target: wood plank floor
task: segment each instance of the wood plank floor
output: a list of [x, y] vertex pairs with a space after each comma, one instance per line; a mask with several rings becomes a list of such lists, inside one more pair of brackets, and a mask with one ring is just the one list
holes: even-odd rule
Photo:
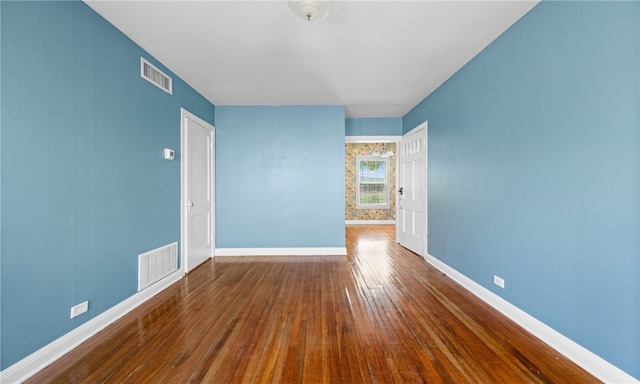
[[355, 226], [347, 228], [348, 256], [216, 258], [204, 264], [184, 278], [31, 378], [28, 383], [471, 383], [595, 383], [599, 381], [472, 295], [417, 256], [394, 243], [394, 226]]

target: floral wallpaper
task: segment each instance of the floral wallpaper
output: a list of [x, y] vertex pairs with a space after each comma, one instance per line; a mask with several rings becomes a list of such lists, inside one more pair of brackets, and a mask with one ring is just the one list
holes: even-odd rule
[[346, 193], [345, 200], [345, 220], [395, 220], [396, 204], [396, 156], [391, 157], [389, 163], [389, 173], [390, 209], [356, 209], [356, 155], [370, 155], [376, 150], [383, 153], [390, 149], [396, 154], [396, 143], [345, 143], [345, 189]]

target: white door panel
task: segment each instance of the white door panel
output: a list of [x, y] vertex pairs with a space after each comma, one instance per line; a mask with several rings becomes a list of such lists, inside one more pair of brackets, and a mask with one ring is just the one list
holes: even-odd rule
[[[209, 224], [210, 220], [210, 216], [208, 212], [194, 214], [191, 212], [188, 216], [188, 228], [193, 229], [188, 232], [189, 236], [188, 240], [189, 248], [189, 256], [196, 256], [196, 253], [201, 253], [198, 251], [203, 251], [199, 258], [206, 258], [212, 256], [208, 252], [208, 247], [211, 243], [210, 228]], [[201, 230], [194, 230], [196, 229], [203, 229]]]
[[426, 170], [427, 152], [427, 127], [425, 123], [404, 135], [400, 143], [399, 154], [400, 171], [399, 176], [399, 186], [401, 190], [399, 194], [399, 205], [398, 236], [400, 244], [406, 248], [424, 257], [427, 249], [427, 188], [426, 184], [427, 176]]
[[214, 229], [213, 225], [214, 209], [213, 186], [214, 174], [214, 158], [213, 154], [214, 142], [214, 127], [191, 114], [183, 109], [182, 124], [182, 203], [182, 259], [184, 263], [184, 272], [188, 272], [212, 256], [214, 251]]

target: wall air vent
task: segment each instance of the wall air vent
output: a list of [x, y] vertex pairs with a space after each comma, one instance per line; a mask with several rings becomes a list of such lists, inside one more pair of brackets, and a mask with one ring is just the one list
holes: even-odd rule
[[165, 91], [170, 94], [172, 94], [172, 79], [150, 63], [148, 61], [141, 57], [141, 77], [147, 80]]
[[138, 255], [139, 259], [138, 291], [142, 290], [172, 273], [177, 271], [178, 243], [174, 242], [165, 246]]

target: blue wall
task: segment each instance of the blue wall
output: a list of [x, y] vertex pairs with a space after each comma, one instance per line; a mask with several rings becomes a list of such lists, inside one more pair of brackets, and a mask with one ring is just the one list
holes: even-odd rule
[[[448, 81], [402, 119], [405, 132], [427, 119], [429, 123], [429, 253], [632, 375], [640, 378], [640, 343], [639, 182], [640, 30], [638, 2], [542, 2]], [[506, 289], [497, 288], [491, 281], [495, 273], [506, 280]]]
[[401, 136], [403, 132], [402, 118], [347, 118], [345, 122], [345, 136]]
[[216, 248], [345, 247], [344, 208], [344, 158], [345, 114], [343, 106], [288, 106], [278, 107], [256, 106], [216, 106]]
[[[1, 321], [1, 368], [4, 369], [134, 294], [137, 288], [137, 254], [180, 239], [180, 161], [163, 160], [163, 147], [180, 150], [180, 106], [210, 122], [214, 122], [214, 106], [161, 65], [82, 2], [13, 2], [1, 1], [2, 97], [1, 132]], [[174, 78], [174, 95], [169, 95], [140, 77], [140, 58], [141, 54]], [[89, 299], [89, 312], [69, 320], [70, 307]]]

